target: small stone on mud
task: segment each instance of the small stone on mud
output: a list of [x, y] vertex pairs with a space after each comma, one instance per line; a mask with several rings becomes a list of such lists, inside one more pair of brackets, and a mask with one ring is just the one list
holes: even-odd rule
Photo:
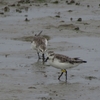
[[60, 74], [60, 72], [56, 72], [59, 74]]
[[97, 70], [93, 70], [97, 72], [99, 71]]
[[28, 17], [28, 15], [25, 15], [25, 17]]
[[68, 10], [68, 12], [74, 12], [72, 10]]
[[20, 83], [17, 84], [20, 85]]
[[20, 0], [20, 1], [17, 2], [19, 3], [24, 3], [24, 0]]
[[53, 91], [53, 93], [56, 93], [56, 91]]
[[78, 21], [82, 21], [82, 18], [78, 18], [77, 22]]
[[60, 18], [60, 15], [56, 15], [55, 17]]
[[93, 79], [97, 79], [97, 77], [93, 76], [86, 76], [85, 79], [92, 80]]
[[65, 2], [68, 4], [74, 4], [75, 2], [76, 1], [72, 0], [69, 2]]
[[51, 97], [47, 100], [53, 100]]
[[44, 74], [44, 77], [46, 77], [48, 76]]
[[18, 9], [16, 9], [16, 12], [22, 13], [22, 11]]
[[70, 18], [71, 22], [73, 19], [74, 18]]
[[4, 11], [6, 12], [10, 11], [10, 8], [6, 6], [5, 8], [4, 6]]
[[3, 16], [4, 12], [0, 12], [0, 14], [2, 14]]
[[18, 6], [20, 6], [19, 2], [17, 5]]
[[76, 3], [76, 5], [80, 5], [80, 3]]
[[5, 57], [7, 57], [11, 54], [5, 54]]
[[51, 3], [58, 4], [59, 2], [59, 1], [55, 1]]
[[28, 89], [36, 89], [36, 87], [28, 87]]
[[59, 22], [66, 22], [62, 20], [62, 21]]
[[87, 7], [90, 7], [90, 5], [87, 5]]
[[76, 75], [71, 75], [71, 77], [74, 77]]
[[65, 2], [68, 3], [68, 1]]
[[73, 30], [79, 30], [79, 27], [77, 27]]
[[30, 3], [30, 0], [26, 0], [26, 3]]
[[44, 5], [48, 5], [46, 2]]
[[75, 3], [75, 1], [73, 0], [71, 0], [70, 3]]
[[25, 21], [31, 21], [27, 18], [25, 18]]
[[13, 7], [16, 5], [14, 4], [9, 5]]

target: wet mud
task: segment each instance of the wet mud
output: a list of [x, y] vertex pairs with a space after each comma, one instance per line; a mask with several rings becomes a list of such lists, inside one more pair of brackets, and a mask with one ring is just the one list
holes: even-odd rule
[[[48, 0], [37, 0], [39, 1], [34, 0], [34, 2], [31, 0], [19, 0], [21, 1], [13, 0], [7, 0], [9, 1], [3, 0], [5, 1], [0, 1], [0, 100], [65, 100], [69, 99], [74, 100], [99, 100], [100, 96], [100, 57], [100, 48], [99, 44], [100, 40], [100, 22], [99, 24], [100, 15], [99, 8], [100, 10], [99, 0], [94, 1], [86, 0], [83, 1], [81, 0], [73, 2], [69, 0], [68, 2], [64, 0], [60, 1]], [[79, 57], [87, 61], [87, 63], [83, 64], [71, 69], [68, 69], [68, 83], [65, 82], [65, 76], [61, 76], [61, 81], [58, 81], [58, 77], [60, 74], [60, 70], [54, 68], [48, 64], [48, 62], [43, 65], [41, 61], [37, 61], [37, 56], [36, 51], [31, 49], [31, 43], [32, 37], [39, 32], [43, 30], [42, 34], [49, 40], [48, 50], [53, 50], [57, 53], [61, 53], [70, 57]]]

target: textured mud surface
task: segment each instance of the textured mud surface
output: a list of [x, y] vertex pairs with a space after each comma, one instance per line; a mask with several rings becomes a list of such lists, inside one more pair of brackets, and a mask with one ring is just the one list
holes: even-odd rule
[[[30, 2], [27, 1], [22, 3], [22, 0], [18, 4], [18, 0], [5, 0], [0, 2], [0, 100], [68, 100], [66, 99], [75, 100], [99, 100], [100, 96], [100, 42], [100, 11], [99, 0], [76, 0], [75, 3], [68, 3], [64, 0], [58, 2], [53, 0], [51, 1], [47, 0], [47, 2], [42, 3], [30, 0]], [[50, 39], [48, 47], [49, 50], [53, 50], [58, 53], [62, 53], [71, 57], [80, 57], [88, 62], [72, 69], [68, 69], [68, 83], [65, 83], [65, 76], [62, 76], [60, 83], [57, 79], [60, 74], [60, 70], [52, 67], [47, 64], [43, 65], [41, 61], [37, 61], [36, 51], [30, 49], [31, 40], [33, 35], [40, 32], [40, 31], [44, 31], [41, 33], [46, 36]]]

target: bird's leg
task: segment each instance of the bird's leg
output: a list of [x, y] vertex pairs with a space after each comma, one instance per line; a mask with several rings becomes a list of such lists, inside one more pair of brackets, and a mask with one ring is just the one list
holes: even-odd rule
[[67, 81], [67, 70], [65, 70], [65, 71], [66, 83]]
[[63, 74], [64, 72], [66, 76], [66, 82], [67, 80], [67, 73], [66, 69], [62, 69], [61, 71], [63, 72], [61, 74], [58, 78], [59, 81], [60, 79], [60, 78]]
[[42, 59], [41, 58], [39, 54], [39, 52], [37, 52], [38, 56], [38, 60]]
[[61, 79], [59, 78], [63, 75], [63, 71], [58, 78], [59, 81]]
[[59, 81], [61, 77], [65, 71], [63, 70], [61, 70], [62, 72], [58, 78]]

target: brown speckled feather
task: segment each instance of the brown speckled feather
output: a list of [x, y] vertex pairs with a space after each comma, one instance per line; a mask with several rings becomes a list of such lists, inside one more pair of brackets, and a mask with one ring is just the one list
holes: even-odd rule
[[33, 38], [33, 42], [34, 40], [37, 46], [38, 46], [42, 44], [45, 44], [45, 38], [42, 36], [34, 36]]
[[60, 60], [59, 61], [63, 63], [68, 62], [72, 64], [77, 63], [86, 63], [86, 61], [84, 61], [78, 58], [71, 58], [67, 56], [59, 54], [55, 54], [54, 59], [56, 58]]

